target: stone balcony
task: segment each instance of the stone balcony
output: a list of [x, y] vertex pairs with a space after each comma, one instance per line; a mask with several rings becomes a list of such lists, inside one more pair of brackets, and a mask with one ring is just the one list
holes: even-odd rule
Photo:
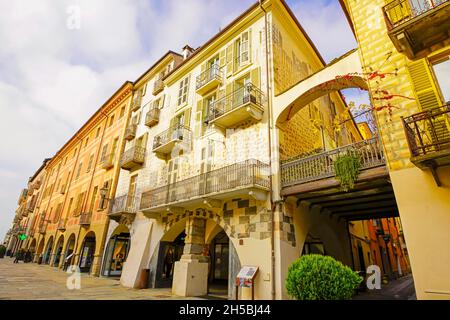
[[263, 105], [263, 93], [255, 86], [250, 83], [236, 90], [230, 94], [216, 101], [209, 106], [206, 121], [211, 125], [215, 125], [224, 128], [232, 128], [247, 120], [257, 121], [261, 120], [264, 112]]
[[109, 218], [119, 223], [122, 221], [126, 221], [127, 225], [128, 224], [132, 223], [138, 210], [138, 200], [136, 196], [133, 196], [127, 194], [119, 196], [111, 200], [110, 210], [108, 214]]
[[158, 108], [152, 108], [147, 112], [145, 120], [145, 125], [149, 127], [155, 126], [155, 125], [159, 123], [160, 111], [160, 109]]
[[142, 195], [140, 203], [140, 210], [149, 217], [158, 218], [161, 213], [168, 212], [175, 210], [182, 210], [199, 206], [222, 208], [222, 202], [227, 199], [231, 199], [241, 196], [252, 196], [260, 200], [265, 200], [270, 187], [270, 173], [269, 166], [257, 160], [252, 159], [246, 161], [237, 163], [218, 169], [144, 192]]
[[130, 124], [126, 129], [124, 138], [128, 141], [132, 140], [136, 137], [137, 129], [137, 124]]
[[432, 46], [448, 43], [450, 36], [450, 0], [417, 0], [413, 1], [405, 0], [395, 0], [383, 7], [383, 11], [388, 31], [389, 36], [398, 51], [404, 53], [410, 59], [426, 56]]
[[129, 149], [123, 153], [121, 157], [120, 164], [121, 168], [125, 170], [133, 170], [142, 166], [145, 160], [145, 157], [146, 149], [143, 147], [136, 146]]
[[189, 127], [182, 125], [178, 125], [170, 127], [170, 128], [155, 136], [153, 143], [153, 152], [155, 152], [157, 156], [163, 158], [170, 154], [175, 146], [179, 143], [187, 143], [190, 147], [192, 133]]
[[223, 71], [216, 63], [209, 68], [201, 73], [196, 79], [196, 92], [201, 95], [204, 95], [216, 88], [220, 86], [223, 82]]
[[443, 106], [425, 110], [402, 119], [404, 128], [408, 143], [411, 155], [411, 162], [421, 169], [430, 169], [433, 173], [435, 179], [438, 185], [441, 185], [435, 169], [439, 167], [450, 165], [450, 103]]

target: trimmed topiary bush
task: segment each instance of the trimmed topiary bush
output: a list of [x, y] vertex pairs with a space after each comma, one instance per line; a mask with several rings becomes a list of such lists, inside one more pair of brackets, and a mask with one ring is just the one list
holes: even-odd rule
[[311, 255], [305, 255], [298, 259], [289, 267], [288, 274], [286, 281], [286, 288], [289, 295], [298, 300], [347, 300], [352, 298], [363, 278], [342, 263], [329, 256], [325, 256], [313, 254]]

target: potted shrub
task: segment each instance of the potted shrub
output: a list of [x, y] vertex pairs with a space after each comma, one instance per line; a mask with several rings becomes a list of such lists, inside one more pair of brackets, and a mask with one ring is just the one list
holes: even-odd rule
[[346, 266], [329, 256], [325, 256], [313, 254], [303, 256], [297, 260], [289, 267], [288, 274], [286, 281], [286, 288], [289, 295], [295, 299], [300, 300], [347, 300], [352, 298], [363, 278]]
[[0, 258], [4, 258], [6, 251], [6, 247], [4, 245], [0, 245]]

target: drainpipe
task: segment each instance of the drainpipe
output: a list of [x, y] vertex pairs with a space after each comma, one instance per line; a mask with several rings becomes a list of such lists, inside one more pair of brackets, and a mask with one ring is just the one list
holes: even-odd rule
[[271, 214], [271, 278], [272, 282], [271, 291], [271, 299], [275, 300], [276, 296], [275, 273], [275, 236], [274, 225], [275, 211], [279, 202], [274, 202], [273, 187], [272, 157], [272, 136], [271, 138], [272, 130], [273, 116], [272, 111], [270, 79], [269, 59], [270, 59], [269, 43], [268, 30], [268, 22], [267, 11], [264, 9], [263, 4], [264, 0], [259, 0], [259, 5], [264, 14], [265, 27], [264, 28], [265, 38], [266, 82], [267, 99], [268, 109], [268, 136], [269, 148], [268, 153], [269, 157], [270, 179], [270, 192]]

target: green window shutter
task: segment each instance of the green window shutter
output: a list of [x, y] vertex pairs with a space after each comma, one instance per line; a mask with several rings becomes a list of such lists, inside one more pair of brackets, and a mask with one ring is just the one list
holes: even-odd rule
[[226, 50], [224, 49], [219, 52], [219, 67], [222, 68], [226, 65]]
[[226, 49], [226, 75], [229, 76], [233, 73], [233, 64], [234, 66], [233, 59], [233, 52], [234, 44], [230, 44]]
[[411, 62], [407, 66], [408, 70], [414, 89], [417, 100], [422, 110], [440, 106], [443, 104], [439, 88], [437, 87], [430, 67], [426, 58]]
[[190, 118], [191, 108], [187, 108], [189, 109], [185, 110], [184, 115], [184, 125], [187, 127], [191, 126], [190, 125]]
[[196, 119], [194, 132], [194, 136], [195, 138], [199, 138], [201, 135], [203, 121], [203, 117], [202, 113], [203, 109], [203, 99], [201, 99], [197, 101], [196, 115]]
[[250, 75], [251, 79], [251, 82], [255, 87], [260, 88], [261, 85], [260, 80], [260, 67], [257, 67], [252, 70]]

